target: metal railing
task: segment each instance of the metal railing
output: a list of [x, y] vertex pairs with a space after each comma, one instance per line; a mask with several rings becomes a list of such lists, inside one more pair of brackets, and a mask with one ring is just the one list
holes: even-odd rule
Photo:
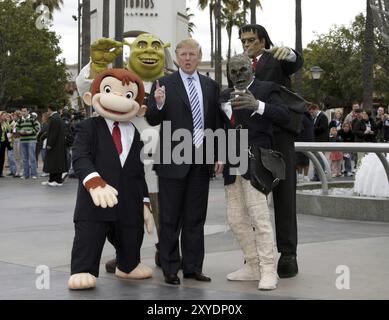
[[[385, 153], [389, 153], [389, 143], [361, 143], [323, 142], [295, 142], [295, 150], [299, 152], [303, 152], [312, 162], [316, 170], [322, 185], [322, 194], [328, 194], [328, 180], [332, 180], [330, 167], [327, 158], [324, 156], [323, 151], [360, 152], [366, 152], [375, 153], [381, 162], [385, 170], [389, 184], [389, 162], [386, 160]], [[321, 165], [317, 157], [318, 155], [326, 166], [327, 176]]]

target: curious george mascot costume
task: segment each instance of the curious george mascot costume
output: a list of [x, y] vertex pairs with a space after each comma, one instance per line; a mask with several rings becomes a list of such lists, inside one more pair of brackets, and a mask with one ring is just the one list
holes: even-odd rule
[[87, 289], [95, 287], [99, 271], [100, 260], [106, 237], [114, 244], [117, 256], [116, 277], [128, 279], [144, 279], [152, 276], [152, 269], [140, 263], [140, 250], [144, 233], [144, 223], [148, 232], [152, 231], [153, 219], [149, 209], [148, 193], [143, 166], [140, 155], [143, 145], [138, 132], [130, 120], [135, 117], [144, 115], [146, 106], [142, 106], [144, 95], [143, 83], [133, 72], [122, 69], [108, 69], [95, 77], [90, 90], [83, 95], [83, 100], [87, 105], [91, 105], [99, 116], [90, 118], [80, 123], [77, 128], [73, 149], [73, 164], [79, 183], [74, 217], [75, 233], [71, 261], [71, 275], [68, 282], [69, 289]]
[[[145, 97], [149, 93], [153, 82], [166, 74], [169, 70], [165, 65], [165, 49], [169, 47], [169, 43], [164, 43], [155, 36], [148, 33], [144, 33], [137, 36], [132, 43], [126, 41], [122, 42], [107, 38], [102, 38], [97, 40], [91, 44], [91, 57], [90, 61], [81, 71], [76, 79], [77, 87], [80, 95], [89, 90], [91, 83], [96, 76], [108, 68], [123, 51], [123, 45], [129, 46], [131, 50], [128, 62], [124, 67], [135, 73], [143, 82], [145, 89]], [[157, 177], [153, 169], [152, 157], [144, 161], [145, 178], [148, 188], [150, 202], [158, 237], [159, 239], [159, 215], [158, 184]], [[145, 153], [151, 155], [156, 152], [159, 136], [159, 126], [150, 126], [143, 117], [133, 117], [131, 121], [145, 140]], [[115, 258], [106, 262], [106, 272], [115, 272], [116, 266], [116, 260]], [[159, 243], [156, 243], [155, 264], [160, 267], [159, 254]], [[143, 134], [147, 131], [146, 135]]]

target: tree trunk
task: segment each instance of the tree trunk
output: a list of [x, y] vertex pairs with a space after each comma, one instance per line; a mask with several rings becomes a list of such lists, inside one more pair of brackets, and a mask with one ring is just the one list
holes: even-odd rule
[[366, 19], [365, 36], [364, 49], [362, 77], [363, 79], [363, 108], [366, 110], [371, 110], [373, 105], [373, 78], [374, 56], [374, 29], [372, 12], [369, 4], [369, 0], [366, 0]]
[[88, 64], [90, 57], [90, 44], [91, 40], [90, 33], [90, 0], [83, 0], [82, 7], [82, 51], [81, 64], [81, 68]]
[[216, 31], [215, 52], [215, 80], [220, 86], [222, 85], [222, 81], [221, 74], [222, 76], [221, 45], [221, 0], [216, 0], [215, 3], [215, 21]]
[[214, 66], [214, 54], [215, 56], [214, 48], [214, 35], [213, 18], [213, 7], [211, 3], [209, 5], [210, 24], [210, 28], [211, 46], [211, 68], [215, 67]]
[[250, 21], [251, 19], [251, 24], [256, 24], [256, 0], [250, 0], [250, 7], [251, 17]]
[[[301, 0], [296, 0], [295, 3], [296, 7], [295, 16], [296, 32], [295, 47], [296, 51], [297, 51], [302, 54], [303, 53], [302, 46], [302, 17], [301, 4]], [[302, 88], [302, 69], [299, 69], [295, 74], [294, 76], [295, 90], [297, 93], [301, 94]]]
[[104, 0], [103, 3], [103, 15], [102, 36], [106, 38], [109, 38], [109, 17], [110, 11], [109, 13], [110, 4], [110, 0]]
[[[121, 42], [123, 42], [124, 25], [124, 0], [116, 0], [115, 3], [115, 40]], [[121, 54], [116, 58], [115, 63], [115, 68], [122, 68], [123, 66], [123, 55]]]
[[230, 27], [227, 27], [228, 43], [227, 60], [227, 64], [229, 63], [231, 56], [231, 38], [232, 30], [232, 26], [228, 26]]

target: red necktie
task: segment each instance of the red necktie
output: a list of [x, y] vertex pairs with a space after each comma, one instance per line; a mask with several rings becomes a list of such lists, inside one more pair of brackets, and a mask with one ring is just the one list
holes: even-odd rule
[[114, 123], [114, 127], [112, 132], [112, 136], [118, 153], [119, 155], [123, 152], [122, 151], [121, 134], [119, 126], [119, 124], [116, 120]]
[[255, 56], [252, 60], [252, 65], [254, 72], [256, 69], [257, 63], [258, 61], [256, 57]]
[[234, 128], [235, 123], [235, 119], [234, 114], [232, 114], [230, 119], [230, 123]]

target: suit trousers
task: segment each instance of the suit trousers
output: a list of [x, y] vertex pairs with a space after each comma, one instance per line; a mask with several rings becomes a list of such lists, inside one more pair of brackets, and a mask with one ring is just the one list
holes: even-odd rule
[[204, 258], [204, 227], [207, 209], [210, 177], [209, 171], [207, 165], [200, 165], [192, 164], [188, 173], [184, 178], [165, 178], [159, 177], [160, 223], [160, 236], [159, 240], [160, 250], [160, 258], [161, 266], [165, 275], [170, 274], [177, 274], [180, 267], [179, 238], [181, 231], [181, 245], [183, 272], [188, 273], [201, 272]]
[[143, 228], [137, 228], [120, 225], [119, 221], [112, 222], [110, 221], [77, 221], [75, 224], [75, 234], [71, 257], [71, 274], [82, 273], [89, 273], [98, 278], [99, 272], [99, 268], [101, 256], [106, 237], [109, 236], [112, 243], [116, 250], [117, 268], [123, 272], [128, 273], [134, 269], [140, 262], [140, 249], [142, 244], [144, 231]]
[[49, 182], [54, 182], [61, 183], [63, 182], [62, 177], [62, 173], [50, 173], [49, 176]]
[[274, 210], [275, 218], [276, 234], [277, 246], [278, 252], [296, 254], [297, 246], [297, 228], [296, 205], [296, 176], [295, 159], [294, 136], [284, 130], [277, 129], [274, 133], [274, 149], [282, 153], [283, 154], [286, 167], [286, 179], [281, 181], [279, 185], [273, 190]]

